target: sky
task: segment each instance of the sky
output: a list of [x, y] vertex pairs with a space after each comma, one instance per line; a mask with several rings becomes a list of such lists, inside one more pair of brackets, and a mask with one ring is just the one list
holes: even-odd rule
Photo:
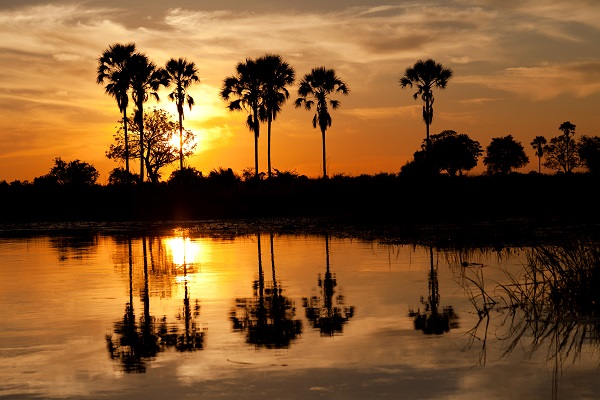
[[[183, 57], [196, 64], [201, 82], [190, 90], [196, 106], [186, 110], [184, 126], [198, 136], [196, 152], [187, 163], [206, 174], [215, 168], [231, 168], [238, 173], [254, 164], [254, 137], [245, 125], [246, 113], [228, 111], [219, 94], [224, 79], [235, 72], [236, 63], [267, 54], [280, 54], [296, 71], [297, 80], [319, 65], [334, 69], [350, 88], [349, 96], [337, 96], [341, 107], [331, 112], [333, 122], [327, 133], [327, 173], [354, 175], [398, 172], [420, 147], [425, 134], [420, 102], [413, 99], [414, 90], [400, 88], [398, 80], [417, 60], [431, 58], [455, 72], [446, 89], [436, 91], [431, 134], [450, 129], [470, 136], [486, 148], [493, 138], [511, 135], [523, 145], [532, 162], [520, 171], [537, 170], [537, 162], [530, 143], [535, 136], [556, 137], [562, 122], [569, 121], [576, 125], [576, 138], [582, 135], [600, 135], [600, 4], [597, 0], [505, 0], [453, 0], [393, 1], [343, 0], [290, 2], [286, 1], [192, 0], [134, 0], [76, 1], [0, 0], [0, 181], [29, 180], [48, 173], [57, 156], [66, 161], [78, 159], [94, 165], [100, 173], [99, 183], [107, 183], [109, 171], [120, 165], [105, 156], [121, 117], [116, 103], [95, 80], [99, 55], [113, 43], [132, 43], [160, 67], [169, 59]], [[321, 133], [312, 127], [312, 112], [293, 108], [297, 87], [293, 86], [290, 99], [273, 125], [271, 159], [274, 168], [315, 177], [322, 172]], [[167, 99], [168, 90], [160, 91], [161, 101], [149, 100], [145, 108], [161, 107], [176, 116], [176, 106]], [[261, 128], [259, 170], [267, 171], [267, 127]], [[471, 175], [484, 172], [482, 157]], [[165, 168], [163, 179], [173, 170]]]

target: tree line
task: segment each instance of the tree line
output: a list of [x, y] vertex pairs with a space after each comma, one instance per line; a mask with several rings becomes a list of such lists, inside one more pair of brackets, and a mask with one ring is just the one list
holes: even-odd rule
[[[159, 67], [143, 53], [137, 51], [135, 44], [117, 44], [109, 45], [98, 58], [97, 83], [104, 86], [105, 93], [114, 98], [122, 115], [113, 141], [106, 153], [107, 157], [125, 165], [111, 170], [108, 184], [130, 184], [147, 180], [156, 184], [161, 180], [161, 168], [179, 161], [179, 168], [168, 178], [169, 182], [192, 182], [204, 178], [201, 172], [185, 165], [185, 159], [193, 154], [196, 145], [194, 132], [183, 127], [186, 106], [191, 110], [195, 102], [189, 91], [192, 86], [201, 83], [195, 63], [183, 58], [170, 58], [163, 67]], [[255, 59], [248, 58], [236, 65], [234, 73], [223, 80], [220, 96], [231, 112], [247, 112], [246, 125], [254, 137], [254, 170], [246, 169], [239, 176], [229, 169], [216, 169], [210, 172], [209, 177], [224, 176], [229, 180], [233, 174], [237, 180], [260, 179], [264, 177], [258, 166], [258, 146], [261, 124], [267, 124], [267, 177], [300, 177], [295, 171], [280, 171], [273, 168], [271, 161], [271, 143], [272, 125], [290, 96], [289, 87], [297, 82], [295, 70], [278, 54], [266, 54]], [[434, 89], [445, 89], [453, 76], [453, 71], [431, 59], [418, 61], [407, 69], [399, 81], [400, 88], [415, 88], [413, 99], [423, 101], [423, 118], [426, 128], [426, 136], [420, 149], [414, 153], [413, 159], [401, 167], [399, 175], [420, 177], [439, 174], [460, 175], [475, 168], [484, 152], [479, 142], [462, 133], [450, 129], [431, 135], [430, 130], [434, 114]], [[543, 166], [556, 172], [569, 173], [579, 167], [595, 172], [599, 171], [600, 155], [600, 137], [583, 135], [575, 141], [575, 125], [566, 120], [558, 129], [563, 133], [548, 140], [542, 136], [535, 137], [531, 144], [538, 159], [538, 174]], [[326, 164], [326, 131], [332, 124], [330, 109], [338, 109], [340, 101], [331, 97], [337, 94], [348, 95], [350, 89], [333, 68], [317, 67], [303, 77], [298, 83], [295, 107], [313, 111], [312, 126], [321, 130], [323, 165], [323, 177], [328, 178]], [[508, 135], [493, 138], [483, 159], [487, 175], [508, 174], [528, 164], [529, 160], [521, 143]], [[36, 184], [91, 185], [96, 184], [99, 174], [93, 166], [79, 160], [67, 162], [58, 157], [49, 173], [33, 180]], [[145, 104], [151, 97], [159, 101], [158, 89], [171, 88], [168, 98], [176, 104], [178, 120], [174, 121], [168, 112], [159, 108], [145, 109]], [[140, 159], [138, 177], [129, 170], [131, 159]], [[133, 114], [127, 116], [130, 100], [134, 107]], [[178, 146], [173, 145], [173, 139], [178, 135]]]

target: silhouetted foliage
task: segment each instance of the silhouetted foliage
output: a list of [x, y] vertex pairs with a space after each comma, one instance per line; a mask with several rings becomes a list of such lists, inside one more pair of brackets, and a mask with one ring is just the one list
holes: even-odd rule
[[137, 182], [137, 176], [133, 173], [129, 172], [125, 169], [119, 167], [110, 171], [109, 175], [108, 184], [117, 186], [122, 185], [128, 185]]
[[264, 112], [262, 115], [259, 115], [260, 121], [267, 122], [268, 140], [268, 176], [272, 177], [271, 158], [271, 126], [277, 115], [280, 112], [283, 105], [289, 97], [289, 93], [285, 86], [294, 84], [295, 77], [295, 70], [277, 54], [268, 54], [259, 58], [256, 62], [259, 69], [262, 73], [262, 92], [261, 94]]
[[255, 171], [255, 175], [258, 179], [259, 170], [258, 163], [258, 141], [260, 130], [260, 123], [259, 118], [264, 112], [264, 106], [262, 102], [262, 72], [259, 68], [256, 61], [251, 59], [246, 59], [246, 61], [238, 63], [236, 67], [236, 74], [228, 77], [224, 80], [220, 95], [223, 100], [229, 102], [227, 107], [231, 111], [239, 111], [244, 110], [248, 112], [247, 125], [250, 130], [254, 135]]
[[543, 165], [558, 172], [570, 173], [575, 168], [581, 165], [581, 161], [578, 154], [576, 141], [570, 137], [575, 135], [575, 130], [576, 126], [568, 121], [566, 121], [560, 125], [559, 130], [563, 132], [563, 134], [550, 140], [548, 144], [544, 146], [544, 151], [546, 154], [546, 161]]
[[99, 65], [97, 71], [97, 84], [103, 84], [106, 82], [105, 92], [116, 99], [118, 107], [122, 114], [122, 118], [124, 137], [124, 149], [125, 169], [129, 174], [129, 145], [127, 123], [128, 125], [127, 113], [127, 109], [129, 101], [129, 92], [131, 81], [131, 74], [128, 65], [135, 51], [135, 44], [131, 43], [126, 45], [118, 44], [114, 44], [104, 51], [98, 60]]
[[169, 178], [168, 183], [170, 184], [184, 186], [193, 186], [198, 184], [203, 181], [204, 178], [202, 172], [193, 167], [185, 167], [182, 169], [176, 170], [172, 172]]
[[538, 173], [541, 173], [541, 160], [544, 155], [544, 148], [547, 143], [546, 137], [542, 136], [536, 136], [532, 141], [530, 144], [534, 148], [536, 157], [538, 157]]
[[212, 185], [221, 189], [225, 189], [229, 190], [238, 187], [242, 179], [229, 168], [225, 169], [220, 167], [220, 168], [212, 170], [209, 174], [207, 178], [208, 183]]
[[[139, 53], [135, 53], [128, 61], [127, 66], [131, 79], [130, 83], [132, 91], [132, 97], [136, 106], [136, 110], [134, 120], [137, 125], [138, 132], [139, 154], [145, 154], [144, 122], [144, 105], [150, 96], [154, 97], [158, 102], [159, 98], [157, 91], [161, 86], [165, 86], [169, 83], [168, 75], [165, 70], [159, 68], [152, 62], [148, 58], [145, 54]], [[144, 182], [144, 175], [145, 161], [142, 156], [140, 159], [140, 182]]]
[[445, 89], [449, 80], [453, 74], [452, 70], [443, 66], [431, 59], [417, 61], [413, 66], [406, 69], [404, 76], [400, 78], [400, 86], [403, 88], [417, 86], [417, 92], [412, 96], [416, 101], [420, 96], [424, 103], [423, 110], [423, 119], [426, 124], [426, 145], [428, 145], [430, 137], [429, 132], [430, 125], [432, 122], [434, 113], [433, 108], [434, 98], [432, 88]]
[[521, 168], [529, 163], [529, 159], [521, 143], [515, 140], [510, 134], [506, 136], [497, 138], [493, 138], [491, 143], [486, 149], [486, 155], [483, 160], [484, 165], [486, 165], [488, 174], [492, 175], [497, 174], [501, 174], [505, 175], [511, 173], [515, 169]]
[[48, 174], [34, 179], [34, 184], [43, 186], [54, 185], [77, 187], [89, 187], [95, 185], [99, 175], [99, 173], [93, 165], [83, 162], [78, 159], [68, 162], [63, 161], [60, 157], [54, 159], [55, 164]]
[[589, 136], [583, 135], [580, 139], [577, 149], [579, 157], [581, 164], [587, 168], [589, 172], [596, 174], [600, 172], [600, 137], [596, 136]]
[[577, 144], [574, 139], [566, 135], [561, 135], [550, 139], [549, 143], [544, 147], [545, 156], [546, 160], [543, 164], [544, 167], [557, 171], [555, 172], [571, 173], [574, 169], [582, 164], [577, 151]]
[[337, 109], [341, 103], [337, 100], [329, 98], [331, 94], [340, 93], [344, 95], [349, 95], [349, 89], [346, 83], [337, 76], [335, 70], [322, 67], [312, 69], [310, 73], [306, 74], [300, 82], [298, 90], [298, 97], [295, 102], [295, 107], [303, 107], [310, 111], [313, 106], [316, 106], [316, 111], [314, 116], [312, 122], [314, 128], [320, 127], [322, 135], [323, 163], [323, 177], [327, 179], [326, 164], [327, 166], [325, 133], [332, 123], [332, 119], [328, 109], [328, 104], [333, 109]]
[[[144, 137], [144, 151], [143, 158], [149, 180], [154, 183], [158, 183], [161, 176], [160, 169], [176, 161], [179, 157], [179, 148], [173, 144], [172, 140], [179, 125], [171, 120], [171, 115], [164, 110], [155, 108], [144, 115], [144, 130], [146, 133]], [[121, 128], [114, 136], [115, 143], [110, 145], [109, 150], [105, 153], [109, 159], [124, 160], [124, 136]], [[186, 129], [183, 142], [184, 148], [183, 156], [187, 157], [191, 155], [196, 145], [194, 142], [194, 134]], [[130, 133], [134, 141], [138, 140], [142, 130], [136, 121], [130, 125]], [[130, 155], [135, 158], [140, 157], [140, 148], [138, 144], [133, 144], [130, 149]]]
[[454, 176], [457, 174], [462, 175], [463, 171], [469, 171], [477, 165], [478, 157], [483, 153], [479, 142], [470, 139], [468, 135], [464, 134], [459, 134], [451, 130], [445, 130], [439, 134], [430, 136], [430, 156], [435, 166], [441, 171], [447, 171], [450, 176]]
[[188, 90], [194, 83], [199, 83], [200, 79], [197, 75], [198, 71], [194, 63], [181, 58], [176, 60], [172, 58], [166, 64], [165, 70], [168, 78], [168, 82], [167, 86], [174, 84], [175, 88], [167, 97], [176, 103], [179, 119], [179, 151], [180, 169], [184, 169], [184, 138], [183, 133], [184, 105], [187, 103], [191, 111], [194, 104], [194, 99], [189, 95]]

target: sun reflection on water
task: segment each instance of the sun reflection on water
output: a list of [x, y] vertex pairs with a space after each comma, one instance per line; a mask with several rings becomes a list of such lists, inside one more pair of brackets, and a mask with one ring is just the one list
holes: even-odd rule
[[206, 250], [201, 242], [192, 241], [190, 238], [179, 237], [165, 238], [166, 247], [172, 261], [175, 266], [188, 266], [198, 264], [200, 264], [206, 254]]

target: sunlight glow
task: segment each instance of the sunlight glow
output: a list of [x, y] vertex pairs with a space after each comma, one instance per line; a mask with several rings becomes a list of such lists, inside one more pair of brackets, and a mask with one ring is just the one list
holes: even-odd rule
[[202, 258], [204, 254], [204, 248], [200, 242], [193, 242], [190, 238], [176, 237], [165, 239], [166, 246], [174, 265], [178, 266], [200, 264]]

